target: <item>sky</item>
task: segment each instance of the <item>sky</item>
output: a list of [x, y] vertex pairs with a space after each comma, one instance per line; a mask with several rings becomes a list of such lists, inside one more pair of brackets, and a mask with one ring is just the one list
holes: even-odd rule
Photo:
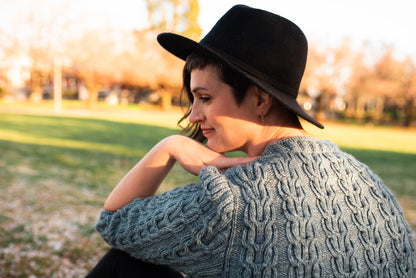
[[[303, 30], [309, 40], [320, 45], [337, 45], [344, 37], [349, 37], [354, 45], [360, 45], [366, 41], [376, 48], [380, 48], [384, 45], [392, 46], [396, 55], [400, 58], [411, 56], [416, 62], [416, 38], [414, 29], [416, 25], [416, 0], [281, 0], [199, 0], [200, 8], [199, 23], [203, 30], [203, 35], [207, 33], [219, 18], [230, 8], [236, 4], [244, 4], [276, 13], [293, 21]], [[12, 25], [24, 11], [33, 10], [34, 4], [37, 9], [47, 10], [51, 5], [58, 8], [67, 16], [86, 19], [80, 27], [87, 28], [101, 28], [140, 29], [147, 25], [146, 0], [13, 0], [0, 0], [0, 28], [10, 32], [19, 32], [19, 30], [12, 30]], [[67, 26], [68, 30], [75, 26]], [[37, 7], [34, 3], [40, 3]]]

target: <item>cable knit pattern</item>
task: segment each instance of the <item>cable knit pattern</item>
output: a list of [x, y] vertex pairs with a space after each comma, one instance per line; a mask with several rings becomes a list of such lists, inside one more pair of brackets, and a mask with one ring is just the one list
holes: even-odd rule
[[112, 246], [125, 251], [138, 258], [155, 263], [168, 264], [181, 271], [191, 274], [195, 273], [204, 277], [219, 277], [224, 267], [224, 260], [227, 243], [230, 237], [231, 223], [233, 211], [233, 198], [228, 188], [226, 179], [214, 168], [210, 168], [200, 175], [203, 182], [199, 184], [192, 184], [185, 187], [180, 187], [155, 197], [143, 199], [137, 199], [117, 212], [103, 211], [96, 226], [102, 237]]
[[260, 158], [249, 164], [232, 168], [223, 173], [212, 167], [205, 167], [200, 174], [200, 183], [183, 186], [157, 196], [144, 199], [137, 199], [117, 212], [102, 211], [96, 227], [104, 239], [112, 246], [126, 251], [134, 256], [154, 263], [167, 264], [191, 277], [416, 277], [416, 253], [411, 230], [396, 199], [383, 183], [368, 167], [342, 151], [330, 142], [308, 137], [294, 137], [279, 141], [269, 146]]

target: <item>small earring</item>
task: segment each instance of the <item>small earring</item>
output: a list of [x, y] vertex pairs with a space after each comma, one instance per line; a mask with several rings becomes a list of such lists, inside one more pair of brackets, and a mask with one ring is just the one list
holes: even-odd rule
[[264, 116], [262, 112], [259, 116], [260, 117], [260, 121], [263, 122], [264, 122]]

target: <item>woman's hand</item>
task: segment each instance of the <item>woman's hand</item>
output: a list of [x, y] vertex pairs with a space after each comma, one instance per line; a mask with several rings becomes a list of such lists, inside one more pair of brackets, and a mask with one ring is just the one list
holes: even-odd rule
[[199, 174], [200, 170], [206, 166], [214, 166], [221, 170], [224, 170], [234, 166], [244, 164], [249, 162], [257, 157], [245, 157], [229, 158], [222, 154], [217, 153], [211, 150], [204, 145], [194, 140], [184, 136], [175, 135], [166, 138], [161, 141], [146, 154], [123, 178], [110, 194], [105, 203], [104, 209], [108, 210], [115, 211], [125, 206], [136, 198], [142, 198], [154, 195], [162, 182], [170, 171], [176, 161], [187, 171], [195, 175]]
[[203, 168], [207, 166], [213, 166], [223, 171], [234, 166], [248, 163], [257, 158], [258, 157], [233, 157], [231, 158], [219, 153], [213, 151], [206, 146], [190, 138], [178, 135], [175, 135], [167, 138], [171, 155], [185, 170], [194, 175], [198, 175], [200, 171]]

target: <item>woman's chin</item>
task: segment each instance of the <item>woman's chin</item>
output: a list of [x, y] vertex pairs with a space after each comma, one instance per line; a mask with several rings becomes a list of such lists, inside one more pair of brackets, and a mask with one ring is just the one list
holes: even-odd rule
[[207, 143], [208, 148], [215, 152], [220, 153], [224, 153], [228, 151], [226, 150], [224, 150], [224, 148], [220, 146], [219, 145], [212, 142], [213, 141], [208, 140]]
[[222, 154], [229, 152], [231, 152], [235, 151], [235, 150], [228, 147], [216, 144], [214, 144], [211, 140], [211, 143], [208, 139], [207, 144], [208, 148], [215, 152]]

